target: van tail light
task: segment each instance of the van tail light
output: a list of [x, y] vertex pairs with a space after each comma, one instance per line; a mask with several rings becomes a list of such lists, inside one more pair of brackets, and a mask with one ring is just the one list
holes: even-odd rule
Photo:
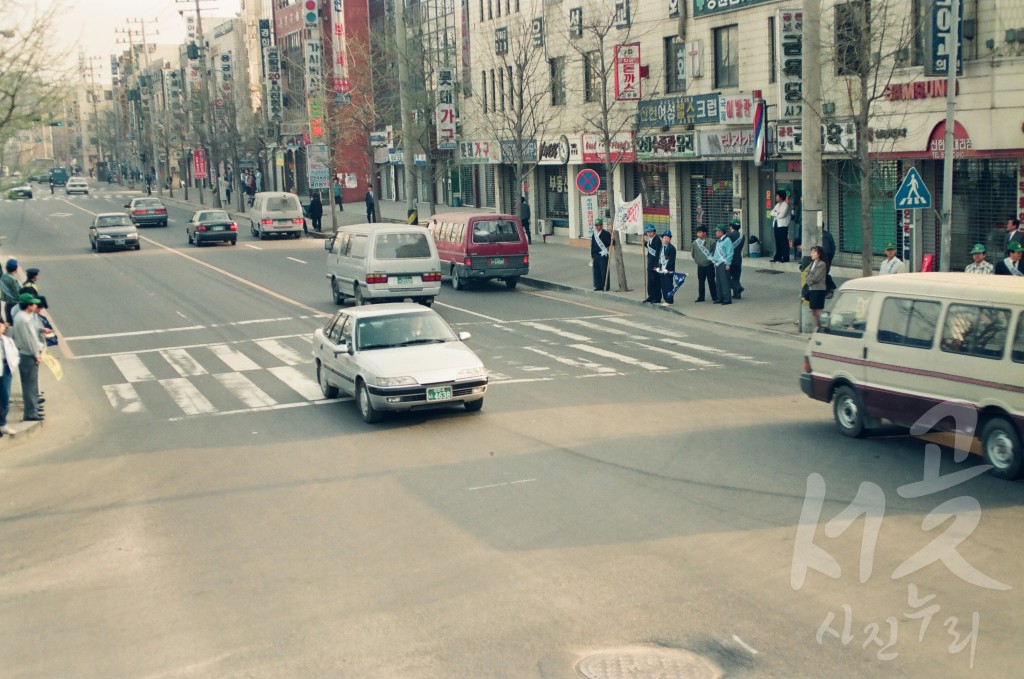
[[422, 282], [441, 282], [441, 272], [427, 272], [422, 275]]
[[271, 225], [273, 224], [273, 220], [269, 219], [262, 219], [260, 222], [261, 225]]
[[372, 273], [366, 275], [366, 284], [386, 284], [388, 281], [388, 277], [386, 274], [378, 273]]
[[464, 265], [468, 267], [472, 267], [472, 260], [470, 257], [466, 257], [464, 261]]
[[809, 360], [809, 358], [805, 356], [803, 360], [803, 372], [806, 373], [811, 373], [811, 366]]
[[304, 219], [302, 218], [296, 218], [292, 220], [293, 225], [294, 224], [303, 225], [304, 223]]
[[135, 215], [144, 215], [146, 214], [146, 210], [142, 209], [137, 209], [133, 211], [134, 216]]
[[523, 259], [523, 264], [529, 264], [529, 258], [528, 256], [524, 256]]
[[231, 223], [229, 227], [229, 230], [232, 231], [237, 231], [238, 229], [238, 227], [236, 223]]
[[207, 231], [207, 227], [204, 225], [199, 225], [196, 227], [196, 231], [201, 232]]

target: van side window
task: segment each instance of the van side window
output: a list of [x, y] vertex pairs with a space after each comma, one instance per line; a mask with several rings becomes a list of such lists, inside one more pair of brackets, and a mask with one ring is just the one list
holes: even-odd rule
[[846, 291], [840, 293], [834, 304], [829, 317], [829, 334], [858, 338], [863, 337], [866, 327], [866, 322], [869, 305], [872, 295], [868, 293], [855, 291]]
[[1010, 312], [1006, 309], [959, 304], [954, 304], [949, 306], [944, 325], [941, 346], [943, 351], [987, 358], [998, 359], [1002, 357], [1008, 333]]
[[899, 298], [887, 298], [882, 307], [877, 338], [879, 342], [919, 348], [932, 348], [941, 307], [940, 302], [936, 302]]
[[347, 255], [354, 258], [364, 259], [366, 255], [367, 237], [365, 234], [353, 234], [350, 239], [348, 246]]
[[473, 224], [473, 243], [518, 243], [520, 240], [519, 232], [514, 221], [507, 220], [479, 220]]
[[341, 232], [337, 234], [334, 245], [333, 254], [344, 254], [348, 245], [350, 234]]
[[1024, 313], [1022, 313], [1018, 319], [1017, 328], [1012, 348], [1012, 361], [1019, 363], [1024, 363]]
[[462, 222], [456, 222], [452, 224], [452, 232], [451, 243], [460, 244], [464, 242], [464, 236], [466, 229], [466, 223]]

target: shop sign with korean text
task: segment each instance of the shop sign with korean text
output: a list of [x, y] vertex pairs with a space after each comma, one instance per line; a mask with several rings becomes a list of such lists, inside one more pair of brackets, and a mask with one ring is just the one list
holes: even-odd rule
[[349, 69], [344, 6], [344, 2], [340, 0], [332, 0], [332, 67], [331, 90], [336, 93], [350, 93], [352, 88], [349, 76]]
[[572, 139], [565, 135], [543, 139], [538, 147], [538, 165], [555, 165], [578, 164], [581, 160], [581, 146], [578, 140]]
[[615, 100], [620, 101], [640, 101], [642, 94], [642, 90], [640, 74], [640, 43], [630, 43], [614, 46], [614, 57], [615, 79], [614, 84]]
[[696, 132], [689, 131], [676, 134], [660, 134], [638, 135], [636, 141], [636, 156], [638, 160], [651, 160], [693, 158], [698, 156], [696, 145]]
[[[925, 57], [924, 68], [924, 75], [929, 77], [948, 76], [949, 61], [952, 55], [954, 43], [953, 38], [953, 3], [960, 0], [932, 0], [930, 11], [925, 9], [928, 14], [928, 19], [923, 31], [925, 42], [924, 53]], [[958, 40], [956, 75], [962, 77], [963, 27], [964, 2], [960, 2], [959, 23], [957, 32]]]
[[497, 145], [489, 141], [461, 141], [458, 143], [459, 149], [459, 157], [462, 163], [486, 164], [492, 162], [491, 153], [491, 147]]
[[325, 138], [324, 105], [324, 101], [321, 96], [312, 97], [307, 100], [310, 125], [310, 138], [317, 142], [322, 142]]
[[740, 94], [738, 95], [723, 95], [720, 97], [719, 104], [720, 123], [730, 125], [753, 125], [754, 119], [754, 103], [750, 94]]
[[[821, 124], [822, 146], [822, 153], [833, 154], [846, 154], [855, 153], [857, 149], [857, 138], [855, 124], [851, 121], [834, 121]], [[802, 125], [798, 123], [790, 123], [780, 122], [775, 125], [775, 145], [776, 153], [786, 155], [798, 155], [802, 153]]]
[[329, 187], [331, 180], [329, 166], [329, 156], [327, 144], [310, 144], [306, 150], [308, 185], [310, 189], [325, 189]]
[[279, 122], [283, 119], [283, 95], [281, 79], [279, 51], [277, 47], [269, 47], [266, 51], [266, 69], [269, 117], [272, 121]]
[[193, 160], [193, 176], [197, 179], [203, 179], [207, 177], [207, 167], [204, 149], [194, 149], [192, 154]]
[[770, 0], [692, 0], [693, 12], [693, 17], [696, 18], [715, 15], [734, 10], [738, 10], [767, 2]]
[[323, 53], [321, 41], [318, 39], [310, 39], [305, 41], [305, 58], [306, 70], [305, 77], [306, 91], [307, 95], [318, 95], [322, 93], [323, 89]]
[[675, 97], [638, 102], [637, 123], [639, 128], [671, 126], [687, 124], [720, 124], [719, 103], [719, 95], [715, 93]]
[[702, 131], [698, 133], [701, 155], [705, 157], [723, 156], [728, 157], [739, 156], [750, 157], [753, 153], [754, 136], [752, 128], [741, 130]]
[[527, 140], [525, 139], [520, 141], [514, 140], [502, 140], [499, 142], [500, 156], [500, 161], [504, 164], [515, 164], [519, 162], [531, 163], [537, 161], [537, 145], [536, 140], [531, 139]]
[[437, 149], [450, 150], [455, 149], [456, 123], [456, 110], [454, 101], [453, 82], [453, 69], [439, 69], [437, 73], [437, 103], [435, 107], [437, 144]]
[[781, 9], [777, 15], [778, 39], [781, 55], [779, 62], [779, 97], [778, 120], [793, 120], [802, 118], [803, 106], [803, 15], [801, 9]]
[[[635, 150], [633, 144], [633, 136], [631, 132], [621, 132], [612, 136], [610, 162], [634, 162], [636, 158]], [[594, 163], [605, 162], [608, 155], [604, 145], [603, 135], [595, 134], [584, 134], [582, 138], [583, 149], [582, 158], [584, 163]]]

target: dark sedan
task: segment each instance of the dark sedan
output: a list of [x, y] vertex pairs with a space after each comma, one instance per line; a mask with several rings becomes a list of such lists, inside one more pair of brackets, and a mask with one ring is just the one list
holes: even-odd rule
[[33, 198], [33, 191], [32, 186], [28, 183], [24, 183], [13, 187], [8, 190], [8, 197], [12, 199], [21, 198], [25, 198], [29, 199]]
[[129, 204], [124, 205], [133, 223], [140, 226], [147, 225], [153, 225], [165, 227], [168, 225], [168, 216], [167, 209], [159, 199], [148, 197], [134, 198]]
[[224, 210], [204, 210], [195, 212], [187, 226], [187, 234], [188, 242], [200, 246], [207, 243], [222, 242], [228, 242], [232, 245], [236, 245], [238, 226]]
[[130, 248], [136, 250], [141, 250], [139, 234], [132, 220], [126, 215], [119, 213], [101, 213], [95, 217], [89, 229], [89, 238], [92, 249], [97, 252], [108, 249]]

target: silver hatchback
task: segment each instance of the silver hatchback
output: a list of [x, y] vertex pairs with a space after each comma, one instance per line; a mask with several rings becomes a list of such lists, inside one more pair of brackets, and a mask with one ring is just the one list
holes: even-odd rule
[[368, 423], [378, 422], [384, 411], [407, 411], [461, 405], [470, 411], [480, 411], [489, 382], [482, 360], [463, 342], [471, 336], [465, 332], [456, 334], [436, 312], [416, 304], [401, 303], [381, 306], [357, 307], [338, 311], [325, 327], [314, 332], [313, 353], [318, 382], [325, 398], [337, 398], [340, 392], [355, 396], [361, 417]]

